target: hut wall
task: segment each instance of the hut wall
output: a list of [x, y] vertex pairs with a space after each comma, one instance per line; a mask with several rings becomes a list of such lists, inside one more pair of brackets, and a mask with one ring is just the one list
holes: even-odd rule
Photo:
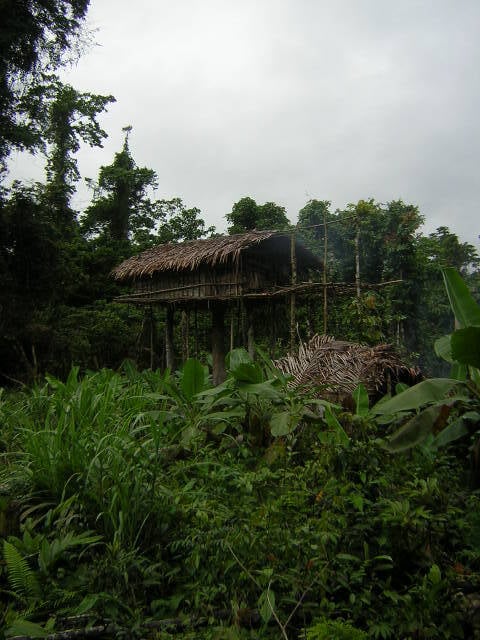
[[162, 272], [155, 274], [151, 277], [140, 279], [135, 282], [135, 291], [139, 293], [154, 292], [161, 295], [161, 299], [174, 301], [178, 300], [223, 297], [229, 297], [239, 295], [243, 292], [241, 278], [231, 269], [223, 267], [209, 268], [203, 266], [194, 271]]
[[261, 250], [242, 252], [239, 263], [233, 262], [213, 266], [201, 265], [193, 270], [169, 271], [156, 272], [151, 276], [144, 276], [136, 280], [134, 284], [136, 293], [151, 293], [157, 300], [174, 301], [195, 300], [206, 298], [230, 298], [249, 292], [266, 290], [274, 286], [288, 284], [288, 267], [284, 256], [262, 255]]

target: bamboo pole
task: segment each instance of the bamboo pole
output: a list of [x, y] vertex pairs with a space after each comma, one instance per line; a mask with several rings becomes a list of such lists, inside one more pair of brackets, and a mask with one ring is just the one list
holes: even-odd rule
[[[295, 345], [296, 308], [296, 297], [294, 291], [290, 295], [290, 350], [293, 352]], [[295, 236], [295, 232], [292, 232], [291, 237], [290, 257], [291, 259], [291, 285], [294, 286], [297, 281], [296, 247], [295, 244], [296, 240]]]
[[323, 277], [323, 332], [326, 336], [327, 332], [327, 322], [328, 318], [327, 299], [328, 301], [326, 284], [327, 282], [327, 250], [328, 246], [327, 229], [327, 221], [326, 210], [323, 214], [324, 222], [324, 254]]
[[357, 217], [357, 226], [355, 238], [355, 273], [356, 293], [356, 297], [360, 298], [361, 293], [360, 276], [360, 257], [359, 253], [360, 245], [360, 225]]

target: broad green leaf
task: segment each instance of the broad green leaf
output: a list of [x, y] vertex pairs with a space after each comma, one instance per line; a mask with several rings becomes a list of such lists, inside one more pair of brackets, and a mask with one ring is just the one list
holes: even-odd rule
[[330, 408], [326, 406], [325, 415], [325, 420], [327, 424], [334, 432], [336, 436], [338, 444], [347, 445], [349, 444], [350, 440], [337, 418]]
[[271, 434], [275, 437], [279, 437], [287, 435], [293, 431], [297, 426], [300, 420], [299, 417], [287, 411], [279, 412], [274, 414], [270, 420]]
[[261, 398], [271, 400], [278, 400], [280, 396], [279, 391], [273, 386], [272, 381], [265, 381], [267, 382], [253, 383], [240, 383], [238, 387], [239, 391], [250, 394], [261, 396]]
[[480, 327], [471, 326], [454, 332], [451, 337], [451, 345], [453, 358], [463, 364], [475, 367], [480, 369]]
[[465, 382], [467, 379], [468, 368], [467, 365], [461, 364], [455, 361], [452, 365], [450, 372], [450, 378], [463, 382]]
[[371, 409], [372, 413], [379, 415], [393, 415], [402, 411], [408, 411], [420, 408], [424, 405], [443, 400], [448, 393], [452, 391], [459, 382], [456, 380], [445, 378], [431, 378], [409, 388], [398, 395], [385, 402], [379, 402]]
[[469, 367], [469, 371], [470, 377], [473, 383], [480, 389], [480, 370], [477, 368], [473, 367]]
[[355, 402], [356, 410], [356, 415], [361, 416], [366, 416], [369, 411], [369, 398], [368, 393], [364, 385], [361, 382], [355, 389], [353, 393], [353, 397]]
[[431, 568], [430, 569], [428, 576], [430, 582], [435, 585], [439, 584], [441, 581], [441, 573], [440, 569], [437, 564], [433, 564]]
[[409, 385], [408, 384], [399, 382], [395, 386], [395, 390], [396, 396], [409, 388]]
[[439, 417], [442, 410], [442, 405], [435, 405], [428, 408], [412, 418], [396, 432], [390, 437], [385, 447], [389, 451], [393, 453], [398, 453], [409, 449], [421, 443], [432, 431], [436, 422]]
[[467, 286], [456, 269], [450, 267], [442, 269], [445, 285], [453, 313], [461, 328], [475, 326], [480, 327], [480, 307], [473, 298]]
[[258, 600], [258, 606], [260, 615], [264, 624], [268, 623], [272, 616], [273, 612], [275, 608], [275, 593], [270, 589], [266, 589], [260, 596]]
[[251, 363], [241, 363], [237, 365], [234, 369], [230, 369], [231, 373], [237, 382], [245, 382], [254, 384], [263, 382], [263, 374], [261, 369], [259, 365], [255, 363], [249, 362]]
[[92, 609], [97, 603], [101, 598], [101, 594], [93, 594], [85, 596], [75, 610], [76, 615], [82, 615], [86, 613]]
[[227, 354], [226, 361], [227, 366], [230, 370], [234, 369], [241, 364], [249, 364], [253, 362], [245, 348], [244, 347], [234, 349]]
[[364, 503], [363, 498], [361, 494], [353, 494], [349, 497], [353, 505], [358, 511], [363, 512]]
[[433, 445], [437, 447], [442, 447], [465, 436], [469, 433], [468, 422], [474, 421], [477, 422], [480, 420], [480, 413], [472, 411], [464, 414], [451, 423], [440, 432], [434, 440]]
[[227, 357], [227, 365], [230, 372], [234, 379], [241, 382], [256, 383], [262, 382], [264, 378], [262, 370], [258, 364], [253, 362], [248, 353], [244, 348], [237, 348], [230, 352]]
[[434, 349], [437, 356], [450, 363], [454, 362], [452, 355], [451, 344], [451, 335], [447, 335], [437, 339], [434, 344]]
[[205, 385], [205, 371], [203, 365], [198, 360], [191, 358], [186, 361], [183, 367], [180, 387], [183, 394], [187, 400], [192, 400], [195, 395], [203, 390]]
[[44, 638], [48, 636], [50, 632], [38, 624], [22, 619], [16, 619], [11, 625], [10, 627], [5, 630], [5, 637], [13, 637], [20, 636], [34, 638]]

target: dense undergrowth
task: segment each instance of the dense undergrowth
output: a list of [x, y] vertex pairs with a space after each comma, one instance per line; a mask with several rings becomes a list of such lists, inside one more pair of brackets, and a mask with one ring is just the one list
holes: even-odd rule
[[393, 454], [383, 445], [397, 423], [378, 425], [359, 396], [355, 416], [287, 386], [287, 380], [267, 366], [250, 363], [244, 351], [230, 356], [230, 374], [225, 384], [213, 389], [206, 369], [192, 359], [180, 373], [138, 372], [127, 363], [120, 373], [106, 370], [82, 376], [74, 369], [65, 383], [52, 377], [30, 391], [0, 397], [2, 466], [0, 532], [4, 538], [0, 582], [6, 604], [2, 624], [8, 634], [38, 635], [67, 627], [111, 623], [111, 633], [166, 638], [444, 638], [475, 637], [475, 599], [480, 587], [480, 536], [479, 495], [469, 482], [468, 437], [452, 448], [437, 449], [432, 438], [402, 454]]

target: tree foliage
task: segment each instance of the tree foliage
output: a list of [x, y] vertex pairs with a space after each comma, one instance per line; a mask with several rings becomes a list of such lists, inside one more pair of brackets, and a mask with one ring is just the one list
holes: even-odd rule
[[128, 139], [131, 128], [127, 126], [125, 138], [122, 150], [116, 154], [111, 165], [101, 167], [97, 183], [89, 182], [94, 188], [94, 198], [82, 221], [82, 230], [89, 236], [101, 235], [114, 242], [128, 244], [132, 239], [141, 238], [145, 241], [152, 233], [158, 221], [162, 214], [150, 196], [151, 191], [157, 187], [157, 174], [151, 169], [137, 166], [130, 152]]
[[255, 229], [260, 230], [268, 229], [281, 230], [288, 228], [290, 223], [287, 217], [285, 208], [273, 202], [267, 202], [262, 205], [258, 205], [251, 197], [244, 197], [233, 205], [231, 212], [225, 216], [229, 224], [228, 231], [230, 234], [241, 233]]
[[3, 0], [1, 5], [2, 25], [2, 36], [0, 40], [0, 162], [3, 168], [5, 160], [12, 149], [36, 149], [43, 145], [41, 120], [43, 115], [43, 103], [39, 98], [45, 90], [45, 73], [52, 73], [64, 64], [68, 53], [75, 55], [81, 48], [81, 39], [84, 19], [89, 5], [89, 0]]

